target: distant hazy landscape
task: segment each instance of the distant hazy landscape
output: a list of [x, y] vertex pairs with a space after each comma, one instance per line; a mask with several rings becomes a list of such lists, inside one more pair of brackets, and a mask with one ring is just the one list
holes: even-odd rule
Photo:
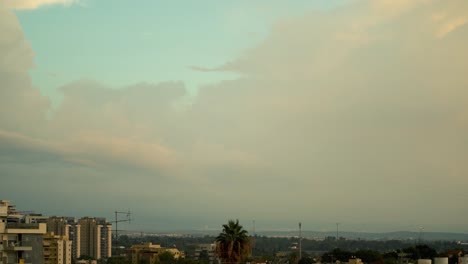
[[[362, 232], [340, 231], [338, 237], [346, 239], [379, 240], [419, 240], [421, 236], [421, 240], [436, 241], [468, 241], [468, 233], [437, 232], [423, 232], [423, 233], [407, 231], [383, 232]], [[148, 231], [143, 233], [147, 235], [159, 235], [163, 236], [167, 235], [178, 236], [190, 235], [197, 236], [213, 236], [218, 234], [221, 230], [178, 230], [180, 231], [162, 232], [154, 232]], [[336, 231], [302, 231], [302, 236], [303, 238], [320, 240], [329, 237], [336, 237]], [[254, 234], [258, 236], [277, 237], [297, 237], [299, 233], [296, 229], [289, 231], [258, 231]], [[123, 231], [123, 233], [131, 235], [140, 236], [142, 232], [130, 231]]]

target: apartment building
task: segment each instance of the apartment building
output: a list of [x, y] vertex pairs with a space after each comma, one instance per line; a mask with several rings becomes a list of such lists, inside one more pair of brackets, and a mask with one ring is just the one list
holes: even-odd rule
[[46, 234], [46, 223], [25, 223], [24, 216], [17, 212], [15, 207], [9, 200], [0, 200], [0, 264], [21, 263], [42, 263], [43, 259], [43, 235]]
[[91, 257], [95, 259], [103, 259], [111, 257], [112, 243], [112, 227], [110, 223], [107, 223], [105, 218], [99, 218], [86, 217], [79, 219], [77, 223], [80, 227], [80, 256], [87, 256]]
[[67, 236], [72, 243], [72, 257], [73, 263], [82, 256], [86, 256], [95, 259], [105, 259], [111, 257], [112, 243], [112, 227], [110, 223], [106, 222], [106, 218], [84, 217], [76, 221], [71, 217], [61, 217], [53, 216], [48, 218], [47, 227], [48, 232], [52, 232], [56, 235], [63, 236]]
[[43, 264], [72, 264], [72, 243], [67, 236], [54, 235], [54, 233], [47, 233], [43, 239]]
[[75, 221], [74, 217], [63, 217], [53, 216], [48, 218], [47, 225], [47, 233], [54, 233], [54, 235], [62, 236], [66, 236], [71, 243], [72, 260], [74, 261], [81, 256], [80, 244], [80, 227]]

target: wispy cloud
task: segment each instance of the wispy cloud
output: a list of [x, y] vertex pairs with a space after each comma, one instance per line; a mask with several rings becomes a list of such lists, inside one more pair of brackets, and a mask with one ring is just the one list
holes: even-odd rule
[[25, 10], [30, 10], [38, 8], [43, 6], [54, 5], [58, 4], [61, 5], [70, 5], [74, 3], [76, 3], [80, 0], [3, 0], [6, 2], [7, 6], [14, 9]]
[[212, 72], [219, 71], [219, 69], [215, 68], [211, 68], [199, 66], [189, 66], [189, 69], [196, 71], [203, 72]]
[[466, 17], [457, 17], [444, 22], [442, 24], [439, 28], [436, 33], [436, 35], [438, 38], [442, 38], [446, 35], [456, 30], [456, 29], [465, 25], [468, 23], [468, 18]]

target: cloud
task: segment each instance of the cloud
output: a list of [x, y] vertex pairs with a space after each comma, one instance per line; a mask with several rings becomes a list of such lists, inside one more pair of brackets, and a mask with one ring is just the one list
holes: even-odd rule
[[[4, 6], [0, 6], [0, 30], [5, 33], [0, 36], [0, 78], [1, 82], [0, 95], [0, 136], [3, 146], [26, 155], [30, 153], [48, 153], [43, 158], [49, 163], [51, 154], [58, 162], [67, 161], [85, 163], [96, 167], [123, 166], [157, 170], [172, 162], [174, 158], [170, 150], [152, 138], [152, 142], [142, 141], [142, 134], [146, 133], [144, 125], [138, 125], [139, 107], [145, 105], [145, 110], [155, 111], [153, 118], [172, 107], [170, 101], [184, 95], [185, 91], [181, 84], [173, 83], [155, 85], [139, 84], [120, 90], [113, 90], [95, 82], [83, 81], [70, 84], [62, 88], [65, 98], [59, 109], [52, 114], [52, 119], [46, 118], [51, 110], [50, 100], [40, 94], [39, 90], [33, 87], [28, 72], [33, 65], [34, 55], [19, 26], [17, 18]], [[126, 133], [109, 136], [119, 129]], [[35, 155], [36, 159], [40, 161], [40, 155]], [[130, 105], [130, 101], [138, 105]]]
[[[287, 221], [298, 218], [310, 221], [332, 222], [353, 215], [355, 225], [367, 219], [398, 222], [403, 214], [412, 221], [441, 229], [465, 227], [466, 210], [450, 201], [468, 199], [465, 190], [468, 159], [468, 99], [466, 70], [468, 66], [468, 33], [463, 21], [468, 5], [463, 1], [359, 1], [326, 13], [306, 12], [301, 16], [278, 21], [264, 42], [216, 68], [191, 67], [199, 71], [230, 71], [243, 74], [241, 78], [201, 87], [190, 105], [181, 104], [188, 97], [182, 82], [171, 82], [156, 84], [142, 83], [116, 88], [94, 81], [80, 80], [61, 87], [65, 98], [56, 109], [51, 109], [48, 100], [32, 87], [27, 71], [32, 67], [33, 53], [22, 35], [17, 21], [10, 11], [2, 10], [1, 25], [10, 35], [0, 35], [0, 54], [8, 63], [0, 63], [2, 69], [0, 143], [17, 151], [16, 163], [20, 163], [22, 155], [33, 152], [48, 154], [40, 168], [42, 175], [50, 171], [58, 175], [48, 177], [74, 182], [83, 177], [112, 184], [89, 194], [87, 198], [120, 199], [113, 192], [122, 191], [142, 199], [158, 199], [158, 209], [174, 214], [180, 211], [209, 216], [230, 215], [246, 218], [262, 213], [263, 221]], [[35, 170], [18, 169], [9, 161], [0, 164], [13, 174], [26, 175]], [[437, 220], [439, 208], [461, 217]], [[444, 193], [435, 200], [434, 193]]]
[[59, 156], [55, 148], [47, 142], [43, 141], [20, 134], [17, 133], [0, 130], [0, 157], [3, 161], [7, 160], [16, 162], [20, 160], [25, 163], [45, 161], [51, 161], [49, 160], [59, 159]]
[[446, 22], [441, 26], [436, 34], [437, 37], [441, 38], [450, 33], [451, 32], [455, 31], [458, 28], [465, 25], [468, 21], [467, 17], [459, 17], [457, 18], [449, 20], [451, 21]]
[[217, 69], [204, 67], [198, 66], [191, 66], [189, 67], [191, 70], [203, 72], [208, 72], [217, 71]]
[[50, 105], [48, 98], [42, 96], [38, 90], [32, 87], [31, 83], [31, 79], [28, 74], [28, 70], [32, 68], [34, 64], [34, 53], [31, 48], [24, 35], [17, 19], [13, 12], [6, 8], [4, 1], [0, 2], [0, 31], [3, 32], [0, 36], [0, 79], [1, 83], [0, 92], [0, 118], [1, 128], [18, 131], [25, 133], [36, 132], [43, 125], [45, 114], [49, 109]]
[[78, 0], [5, 0], [6, 5], [11, 8], [16, 9], [23, 10], [27, 10], [36, 9], [43, 6], [56, 5], [54, 4], [66, 5], [70, 5], [76, 2], [78, 2]]

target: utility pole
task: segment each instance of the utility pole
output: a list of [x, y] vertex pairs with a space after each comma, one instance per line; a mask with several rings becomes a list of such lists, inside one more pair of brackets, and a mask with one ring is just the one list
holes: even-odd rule
[[299, 262], [302, 258], [302, 235], [301, 226], [301, 222], [299, 222]]
[[253, 236], [255, 236], [255, 218], [253, 221]]
[[338, 242], [339, 236], [339, 224], [341, 224], [337, 222], [336, 225], [336, 239]]
[[256, 240], [255, 233], [255, 219], [253, 219], [253, 223], [252, 238], [252, 256], [254, 256], [255, 244], [255, 238]]

